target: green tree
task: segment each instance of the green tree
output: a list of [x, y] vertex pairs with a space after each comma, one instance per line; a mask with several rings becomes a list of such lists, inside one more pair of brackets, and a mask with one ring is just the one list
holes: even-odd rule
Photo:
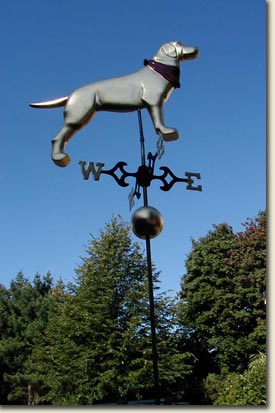
[[237, 273], [234, 278], [234, 282], [236, 294], [236, 303], [242, 316], [242, 324], [239, 326], [246, 331], [247, 335], [246, 347], [247, 355], [245, 368], [247, 368], [251, 355], [266, 351], [266, 257], [267, 253], [266, 242], [266, 213], [261, 211], [255, 219], [248, 219], [243, 225], [245, 231], [237, 233], [237, 248], [232, 251], [231, 258], [228, 264], [237, 269]]
[[4, 285], [0, 285], [0, 398], [1, 404], [7, 404], [7, 395], [9, 392], [9, 384], [5, 381], [4, 376], [9, 370], [9, 366], [8, 357], [5, 356], [8, 352], [8, 348], [7, 350], [8, 345], [7, 338], [9, 334], [9, 319], [10, 315], [9, 304], [9, 293]]
[[1, 316], [0, 351], [1, 379], [1, 404], [33, 404], [33, 398], [39, 383], [37, 376], [30, 370], [30, 362], [33, 349], [42, 339], [42, 335], [47, 323], [47, 302], [46, 297], [52, 286], [52, 279], [49, 273], [42, 278], [39, 274], [36, 275], [32, 284], [21, 272], [11, 282], [9, 289], [1, 288], [0, 306]]
[[[35, 404], [52, 404], [53, 397], [50, 396], [53, 388], [57, 391], [58, 387], [66, 383], [68, 371], [72, 382], [77, 381], [77, 370], [73, 372], [78, 353], [78, 348], [77, 343], [69, 347], [67, 343], [71, 344], [69, 339], [70, 335], [68, 328], [68, 324], [71, 313], [70, 303], [73, 297], [61, 279], [57, 284], [51, 288], [48, 298], [48, 310], [47, 314], [48, 320], [47, 325], [42, 335], [41, 342], [33, 348], [29, 369], [38, 377], [41, 384], [39, 391], [36, 393]], [[62, 397], [57, 393], [56, 398]], [[68, 389], [64, 387], [64, 393]], [[76, 330], [78, 329], [76, 324]], [[54, 346], [54, 352], [52, 349]]]
[[[266, 283], [266, 214], [262, 212], [253, 220], [248, 220], [244, 225], [245, 230], [235, 235], [232, 228], [226, 224], [217, 225], [208, 234], [192, 244], [193, 248], [186, 262], [187, 271], [182, 280], [179, 309], [179, 317], [195, 347], [206, 350], [208, 354], [209, 366], [208, 373], [216, 373], [226, 375], [230, 372], [241, 373], [247, 368], [250, 355], [260, 351], [265, 351], [265, 297]], [[201, 360], [199, 353], [194, 354]]]
[[[45, 401], [56, 405], [83, 405], [153, 397], [151, 342], [150, 331], [147, 272], [146, 261], [138, 244], [132, 242], [129, 226], [124, 224], [119, 217], [113, 217], [101, 232], [98, 238], [93, 237], [86, 250], [87, 256], [82, 259], [82, 264], [77, 270], [76, 284], [72, 285], [69, 292], [61, 296], [57, 305], [58, 311], [51, 307], [48, 327], [45, 334], [44, 353], [37, 356], [37, 367], [44, 376], [44, 382], [48, 389]], [[181, 355], [175, 346], [175, 326], [173, 322], [175, 315], [171, 310], [173, 305], [170, 299], [164, 294], [157, 293], [158, 274], [154, 269], [154, 277], [156, 304], [156, 323], [158, 343], [160, 355], [160, 376], [161, 388], [169, 393], [182, 377], [188, 377], [192, 372], [192, 368], [195, 361], [191, 354]]]
[[217, 396], [214, 400], [215, 405], [266, 405], [266, 357], [264, 353], [260, 353], [251, 357], [248, 369], [242, 374], [231, 373], [221, 382], [219, 391]]

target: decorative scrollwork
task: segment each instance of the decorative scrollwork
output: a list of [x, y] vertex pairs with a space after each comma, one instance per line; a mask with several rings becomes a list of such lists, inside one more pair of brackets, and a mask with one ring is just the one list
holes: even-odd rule
[[[131, 173], [127, 172], [124, 168], [124, 166], [127, 166], [127, 163], [122, 161], [120, 161], [112, 168], [108, 170], [101, 170], [101, 174], [104, 174], [112, 176], [119, 185], [123, 187], [126, 187], [130, 184], [126, 182], [125, 183], [125, 179], [130, 176], [135, 177], [136, 177], [136, 173]], [[121, 174], [121, 176], [120, 177], [115, 174], [116, 170], [120, 170]]]
[[[139, 165], [137, 172], [132, 173], [125, 170], [127, 163], [122, 161], [116, 163], [114, 167], [108, 170], [102, 169], [103, 163], [97, 163], [97, 168], [96, 170], [93, 162], [89, 162], [87, 168], [85, 168], [86, 162], [82, 161], [78, 162], [81, 166], [84, 179], [88, 179], [91, 172], [95, 180], [99, 180], [100, 175], [104, 174], [112, 176], [118, 184], [123, 187], [126, 187], [130, 184], [125, 180], [129, 177], [133, 177], [136, 181], [135, 186], [131, 191], [129, 195], [130, 209], [133, 207], [135, 196], [138, 200], [141, 195], [140, 188], [148, 188], [153, 180], [160, 180], [163, 184], [159, 187], [163, 191], [169, 191], [176, 182], [184, 182], [188, 185], [186, 189], [199, 191], [203, 190], [201, 185], [193, 186], [194, 181], [192, 178], [200, 179], [201, 178], [199, 173], [185, 172], [185, 178], [177, 177], [167, 166], [163, 166], [158, 169], [164, 172], [160, 175], [154, 175], [155, 162], [157, 157], [159, 157], [158, 151], [154, 156], [150, 151], [147, 157], [148, 165]], [[119, 170], [120, 174], [116, 174]]]

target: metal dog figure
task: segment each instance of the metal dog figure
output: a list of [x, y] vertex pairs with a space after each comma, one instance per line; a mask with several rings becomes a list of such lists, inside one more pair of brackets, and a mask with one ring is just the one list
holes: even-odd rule
[[70, 162], [70, 156], [64, 152], [67, 142], [72, 138], [74, 134], [89, 122], [96, 113], [101, 111], [122, 112], [129, 112], [144, 108], [148, 110], [152, 120], [156, 133], [161, 135], [165, 141], [172, 141], [178, 138], [178, 132], [175, 128], [167, 127], [164, 123], [163, 106], [169, 97], [174, 88], [180, 87], [179, 81], [180, 71], [180, 63], [184, 60], [194, 59], [198, 57], [199, 51], [197, 47], [188, 47], [178, 41], [163, 44], [152, 60], [144, 60], [145, 67], [131, 74], [124, 76], [92, 83], [78, 89], [69, 96], [46, 102], [35, 103], [31, 103], [30, 106], [36, 108], [55, 108], [65, 106], [64, 113], [64, 123], [60, 131], [52, 141], [52, 159], [55, 164], [61, 167], [66, 167]]

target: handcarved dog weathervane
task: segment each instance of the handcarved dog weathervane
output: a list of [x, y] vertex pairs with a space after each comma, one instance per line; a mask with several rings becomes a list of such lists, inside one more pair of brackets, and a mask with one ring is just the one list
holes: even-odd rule
[[73, 135], [90, 121], [96, 112], [102, 111], [121, 112], [127, 112], [139, 110], [145, 108], [148, 110], [156, 131], [164, 141], [172, 141], [178, 138], [178, 131], [174, 128], [168, 127], [164, 124], [163, 105], [170, 95], [174, 88], [180, 87], [179, 81], [180, 71], [180, 63], [185, 60], [194, 59], [199, 55], [198, 48], [185, 46], [180, 41], [163, 44], [152, 60], [144, 60], [145, 67], [131, 74], [120, 77], [110, 79], [92, 83], [78, 89], [69, 96], [46, 102], [35, 103], [31, 103], [30, 106], [36, 108], [50, 108], [65, 107], [64, 112], [64, 123], [61, 129], [57, 135], [52, 141], [52, 159], [55, 164], [61, 167], [66, 167], [70, 162], [70, 156], [64, 152], [67, 142], [71, 139]]

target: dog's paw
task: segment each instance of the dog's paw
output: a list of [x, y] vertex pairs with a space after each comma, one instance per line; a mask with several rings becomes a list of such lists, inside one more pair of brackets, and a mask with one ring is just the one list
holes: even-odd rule
[[175, 129], [170, 129], [170, 131], [169, 132], [161, 133], [161, 135], [164, 141], [173, 141], [178, 139], [179, 137], [178, 131]]
[[60, 167], [65, 167], [69, 164], [71, 160], [69, 156], [69, 155], [62, 153], [64, 154], [59, 154], [59, 157], [58, 155], [52, 156], [52, 159], [55, 164], [56, 165]]

